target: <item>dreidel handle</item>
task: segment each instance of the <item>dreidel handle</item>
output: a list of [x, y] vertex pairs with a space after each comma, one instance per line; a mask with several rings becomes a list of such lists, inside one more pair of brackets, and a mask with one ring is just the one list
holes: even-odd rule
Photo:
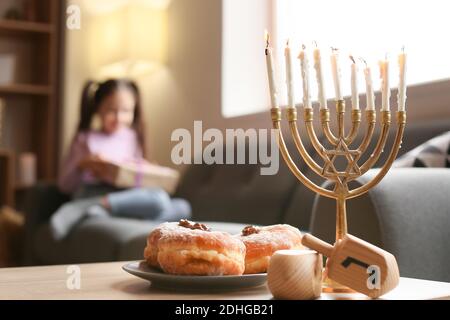
[[323, 241], [318, 238], [313, 236], [310, 234], [304, 234], [302, 238], [302, 244], [307, 247], [311, 249], [315, 250], [320, 253], [327, 257], [329, 257], [333, 254], [334, 247], [328, 243]]

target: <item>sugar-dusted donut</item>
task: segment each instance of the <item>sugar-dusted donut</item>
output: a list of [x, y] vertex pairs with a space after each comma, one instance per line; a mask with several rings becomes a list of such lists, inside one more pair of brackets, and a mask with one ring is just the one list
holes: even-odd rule
[[303, 247], [301, 243], [302, 235], [298, 228], [285, 224], [279, 224], [277, 225], [266, 226], [262, 227], [248, 226], [243, 229], [242, 234], [237, 237], [244, 242], [246, 248], [245, 269], [244, 274], [261, 273], [266, 272], [268, 267], [270, 258], [275, 251], [285, 249], [302, 249]]
[[147, 238], [147, 244], [144, 250], [144, 257], [148, 264], [154, 267], [161, 268], [158, 261], [158, 254], [159, 250], [158, 247], [158, 243], [161, 237], [166, 234], [169, 234], [176, 231], [178, 228], [178, 223], [174, 222], [170, 223], [164, 223], [155, 228], [149, 235]]
[[211, 231], [208, 227], [203, 224], [195, 223], [185, 220], [180, 220], [180, 222], [170, 222], [164, 223], [159, 226], [150, 233], [147, 240], [147, 245], [144, 251], [144, 256], [148, 264], [152, 266], [161, 268], [165, 273], [184, 275], [239, 275], [243, 274], [245, 267], [245, 256], [246, 248], [242, 241], [225, 232]]

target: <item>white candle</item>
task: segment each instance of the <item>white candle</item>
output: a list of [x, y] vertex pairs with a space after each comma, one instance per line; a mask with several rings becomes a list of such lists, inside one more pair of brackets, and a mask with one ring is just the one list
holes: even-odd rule
[[320, 105], [320, 109], [327, 109], [327, 102], [325, 94], [323, 78], [322, 67], [321, 60], [320, 49], [316, 47], [313, 52], [314, 60], [314, 67], [316, 72], [316, 76], [318, 87], [318, 100]]
[[310, 93], [309, 78], [309, 65], [307, 56], [305, 51], [305, 47], [303, 46], [298, 57], [300, 59], [301, 65], [301, 72], [303, 87], [303, 104], [304, 108], [312, 108], [311, 103]]
[[366, 64], [366, 68], [364, 70], [365, 79], [366, 83], [366, 94], [367, 104], [366, 109], [369, 110], [375, 110], [375, 103], [374, 92], [373, 88], [371, 72], [370, 68]]
[[293, 83], [292, 68], [292, 64], [291, 51], [289, 45], [289, 39], [286, 44], [285, 52], [286, 66], [286, 80], [288, 96], [288, 107], [291, 108], [295, 108], [294, 92]]
[[340, 82], [340, 75], [339, 58], [338, 53], [336, 49], [333, 49], [333, 51], [331, 57], [331, 65], [334, 84], [335, 90], [335, 97], [336, 101], [341, 100], [343, 99], [342, 94], [342, 92]]
[[402, 49], [402, 53], [400, 53], [398, 57], [399, 71], [399, 77], [398, 96], [398, 111], [405, 111], [406, 98], [406, 54]]
[[268, 33], [266, 32], [265, 36], [266, 38], [266, 47], [265, 51], [267, 68], [267, 72], [268, 76], [271, 101], [272, 108], [278, 108], [278, 101], [277, 92], [275, 84], [274, 74], [274, 70], [272, 54], [272, 49], [270, 46]]
[[354, 110], [358, 110], [359, 108], [359, 100], [358, 83], [358, 79], [357, 75], [358, 71], [357, 65], [353, 57], [351, 55], [350, 57], [351, 59], [353, 63], [352, 62], [351, 69], [351, 81], [352, 105], [352, 109]]
[[389, 101], [390, 97], [389, 78], [389, 63], [387, 59], [384, 60], [379, 62], [380, 68], [381, 87], [382, 95], [382, 105], [381, 109], [382, 111], [386, 111], [390, 110], [390, 106]]

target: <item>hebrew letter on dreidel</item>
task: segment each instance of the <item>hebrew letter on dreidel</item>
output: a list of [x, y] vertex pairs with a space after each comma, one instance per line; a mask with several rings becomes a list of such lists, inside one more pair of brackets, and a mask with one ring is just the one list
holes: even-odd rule
[[303, 235], [302, 244], [319, 252], [328, 257], [326, 266], [328, 277], [333, 280], [354, 290], [362, 293], [373, 298], [376, 298], [388, 292], [396, 287], [399, 281], [399, 272], [397, 263], [395, 257], [390, 253], [367, 242], [351, 235], [347, 234], [333, 246], [309, 234]]

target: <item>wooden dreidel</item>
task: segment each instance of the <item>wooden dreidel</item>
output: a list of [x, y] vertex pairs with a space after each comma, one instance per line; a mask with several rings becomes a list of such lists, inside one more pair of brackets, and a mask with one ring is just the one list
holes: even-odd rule
[[399, 282], [399, 269], [395, 257], [390, 253], [354, 236], [347, 234], [333, 246], [309, 234], [305, 234], [302, 239], [302, 244], [321, 253], [328, 258], [326, 263], [327, 275], [330, 279], [361, 293], [373, 298], [377, 298], [395, 288]]
[[323, 260], [322, 255], [313, 250], [278, 250], [270, 258], [267, 274], [267, 280], [269, 289], [274, 297], [278, 299], [299, 300], [308, 300], [317, 298], [321, 296]]

